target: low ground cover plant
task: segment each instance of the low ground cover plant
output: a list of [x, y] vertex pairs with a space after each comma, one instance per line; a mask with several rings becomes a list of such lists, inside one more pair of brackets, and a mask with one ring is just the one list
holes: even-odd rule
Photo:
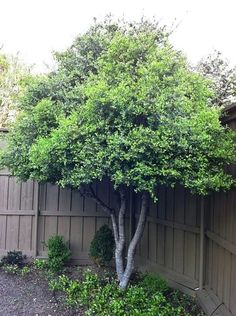
[[28, 265], [27, 260], [27, 256], [25, 255], [20, 251], [19, 251], [13, 250], [15, 251], [11, 251], [7, 252], [7, 255], [2, 258], [0, 264], [0, 265], [5, 273], [12, 274], [17, 274], [23, 276], [27, 275], [30, 271], [30, 267]]
[[7, 252], [7, 255], [3, 257], [1, 261], [1, 265], [17, 265], [19, 267], [23, 267], [25, 265], [26, 261], [26, 255], [23, 255], [22, 251], [18, 251], [15, 250]]
[[184, 298], [180, 292], [169, 289], [165, 281], [158, 277], [151, 274], [143, 275], [130, 285], [127, 290], [120, 289], [114, 277], [99, 275], [90, 270], [86, 270], [80, 279], [74, 280], [65, 275], [61, 275], [56, 279], [49, 281], [49, 288], [55, 292], [59, 291], [65, 294], [65, 303], [71, 307], [76, 307], [81, 306], [84, 310], [84, 315], [89, 316], [95, 315], [100, 316], [122, 316], [126, 315], [133, 316], [184, 316], [199, 316], [203, 315], [192, 299], [186, 296]]
[[47, 260], [41, 259], [35, 259], [33, 263], [35, 268], [39, 270], [43, 270], [48, 268], [48, 264]]

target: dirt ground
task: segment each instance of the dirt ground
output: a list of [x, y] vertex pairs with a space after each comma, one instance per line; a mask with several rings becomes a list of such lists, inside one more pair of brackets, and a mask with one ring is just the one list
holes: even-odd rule
[[71, 316], [73, 315], [80, 316], [84, 315], [78, 311], [75, 313], [61, 307], [60, 301], [60, 297], [54, 297], [52, 292], [49, 291], [46, 281], [38, 275], [34, 275], [30, 274], [26, 276], [22, 277], [20, 276], [7, 274], [0, 270], [0, 316], [16, 316], [20, 315], [25, 316], [37, 316], [41, 315], [48, 316]]

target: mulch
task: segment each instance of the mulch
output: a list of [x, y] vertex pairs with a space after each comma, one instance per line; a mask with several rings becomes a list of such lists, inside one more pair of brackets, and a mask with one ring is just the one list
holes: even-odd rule
[[36, 271], [27, 275], [23, 277], [21, 276], [8, 274], [3, 271], [0, 271], [0, 316], [19, 316], [17, 315], [25, 316], [31, 315], [32, 316], [37, 316], [41, 315], [46, 316], [72, 316], [74, 315], [79, 316], [83, 316], [82, 312], [68, 310], [61, 302], [61, 298], [53, 295], [53, 293], [48, 290], [48, 286], [46, 280]]

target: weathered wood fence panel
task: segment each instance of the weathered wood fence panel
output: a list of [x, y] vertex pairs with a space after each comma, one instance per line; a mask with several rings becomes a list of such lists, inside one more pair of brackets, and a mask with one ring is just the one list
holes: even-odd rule
[[[72, 251], [73, 257], [75, 259], [82, 263], [85, 263], [89, 261], [88, 255], [90, 244], [96, 231], [104, 224], [109, 224], [109, 217], [98, 207], [94, 201], [82, 197], [78, 191], [67, 189], [62, 189], [55, 185], [45, 184], [40, 186], [39, 206], [38, 239], [38, 256], [46, 256], [46, 249], [42, 242], [47, 240], [51, 235], [56, 234], [62, 235], [69, 241], [69, 245]], [[95, 188], [100, 198], [103, 198], [109, 202], [110, 196], [110, 191], [107, 187], [106, 182]]]
[[144, 233], [137, 254], [137, 264], [144, 270], [161, 273], [171, 279], [175, 280], [192, 289], [198, 287], [199, 271], [199, 220], [198, 216], [200, 205], [199, 199], [185, 190], [181, 187], [176, 187], [175, 189], [159, 188], [158, 193], [158, 204], [151, 203]]
[[[88, 252], [91, 241], [96, 231], [104, 224], [110, 222], [108, 217], [92, 200], [82, 198], [78, 191], [67, 189], [62, 189], [55, 185], [47, 184], [43, 184], [39, 186], [39, 197], [36, 189], [37, 184], [31, 181], [25, 183], [17, 182], [15, 178], [5, 173], [0, 173], [0, 255], [4, 254], [9, 250], [21, 250], [28, 255], [33, 256], [36, 254], [39, 256], [46, 256], [46, 250], [43, 242], [48, 240], [49, 237], [55, 234], [63, 235], [68, 242], [73, 254], [73, 259], [79, 260], [81, 263], [89, 261]], [[105, 182], [97, 188], [99, 196], [107, 200], [111, 199], [111, 194]], [[35, 244], [35, 232], [37, 224], [37, 241]], [[37, 222], [35, 221], [36, 213], [38, 216]], [[39, 199], [39, 203], [37, 208], [37, 199]], [[37, 249], [34, 248], [36, 244]]]
[[31, 181], [24, 183], [17, 182], [15, 178], [6, 173], [0, 173], [0, 253], [3, 254], [8, 250], [17, 249], [22, 249], [27, 255], [33, 255], [34, 235], [33, 219], [35, 215], [35, 204], [37, 198], [34, 193], [35, 184]]

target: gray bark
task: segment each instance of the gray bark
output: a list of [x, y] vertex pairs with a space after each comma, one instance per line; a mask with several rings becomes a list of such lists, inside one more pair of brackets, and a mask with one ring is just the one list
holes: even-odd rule
[[125, 222], [126, 202], [126, 198], [125, 193], [123, 189], [119, 189], [120, 197], [120, 208], [118, 218], [118, 236], [119, 236], [118, 240], [116, 244], [115, 255], [116, 269], [119, 282], [122, 280], [124, 272], [124, 268], [123, 255], [125, 243], [125, 225], [124, 220]]
[[128, 250], [126, 267], [121, 280], [120, 279], [119, 286], [120, 288], [125, 289], [127, 286], [134, 269], [134, 258], [136, 247], [142, 236], [145, 225], [148, 206], [148, 195], [147, 193], [143, 193], [142, 198], [141, 211], [139, 217], [138, 224], [134, 235], [129, 245]]
[[128, 248], [126, 265], [124, 269], [124, 261], [123, 254], [124, 256], [125, 238], [125, 217], [127, 202], [125, 191], [121, 188], [119, 189], [120, 199], [120, 207], [118, 217], [118, 224], [117, 221], [115, 211], [100, 200], [91, 187], [85, 192], [87, 197], [89, 197], [96, 201], [111, 217], [116, 249], [115, 250], [115, 256], [116, 270], [120, 288], [125, 289], [128, 285], [129, 281], [134, 269], [134, 258], [136, 247], [142, 236], [145, 225], [148, 206], [148, 193], [145, 192], [142, 194], [141, 209], [137, 226], [133, 237], [128, 247]]

